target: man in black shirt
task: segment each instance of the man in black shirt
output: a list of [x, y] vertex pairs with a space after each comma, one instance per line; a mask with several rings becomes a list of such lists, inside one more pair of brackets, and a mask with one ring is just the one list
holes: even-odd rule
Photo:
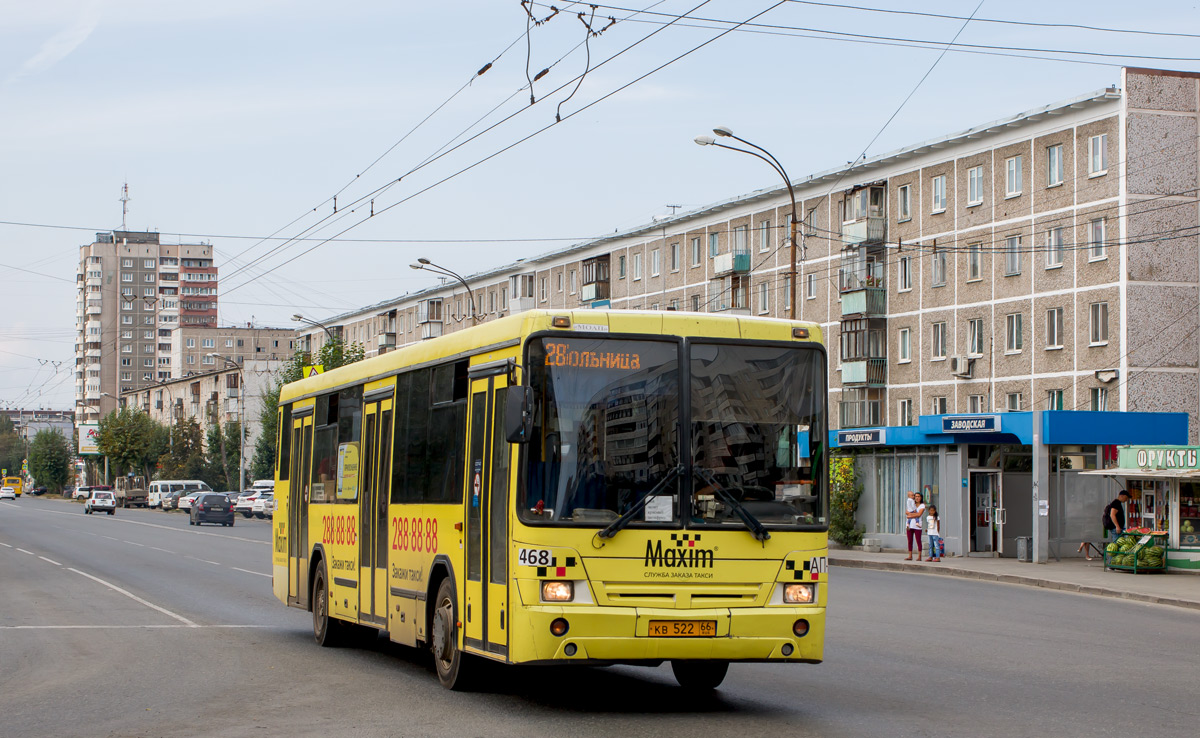
[[1132, 497], [1127, 490], [1122, 489], [1114, 500], [1107, 505], [1104, 510], [1104, 527], [1113, 542], [1121, 536], [1125, 527], [1125, 513], [1124, 506]]

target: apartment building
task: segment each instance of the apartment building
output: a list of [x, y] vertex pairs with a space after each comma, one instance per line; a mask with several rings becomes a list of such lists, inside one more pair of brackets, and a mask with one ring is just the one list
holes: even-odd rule
[[96, 234], [95, 242], [81, 247], [77, 276], [76, 347], [76, 416], [79, 422], [95, 422], [116, 407], [119, 395], [171, 377], [171, 333], [178, 326], [196, 327], [215, 326], [217, 311], [217, 270], [214, 263], [211, 244], [163, 244], [156, 232], [111, 231]]
[[175, 379], [193, 374], [208, 372], [223, 366], [222, 356], [238, 364], [248, 361], [267, 361], [284, 362], [291, 358], [295, 350], [295, 332], [289, 328], [256, 327], [251, 325], [234, 327], [212, 326], [189, 326], [183, 325], [170, 334], [170, 357], [171, 377]]
[[[472, 294], [453, 282], [321, 321], [372, 354], [470, 326], [472, 301], [481, 321], [535, 307], [702, 311], [801, 319], [821, 324], [829, 353], [831, 446], [857, 450], [864, 484], [863, 522], [887, 544], [902, 540], [902, 489], [922, 489], [941, 504], [951, 552], [1013, 554], [1019, 536], [1065, 545], [1086, 536], [1095, 520], [1072, 517], [1107, 493], [1088, 477], [1060, 473], [1103, 465], [1114, 443], [1200, 443], [1200, 238], [1198, 130], [1200, 126], [1200, 74], [1129, 68], [1119, 84], [795, 181], [795, 206], [784, 186], [756, 191], [605, 237], [465, 277]], [[1040, 454], [1060, 477], [1035, 493], [1033, 469]], [[791, 219], [799, 222], [797, 278], [791, 278]], [[325, 339], [320, 328], [298, 332], [304, 348]], [[996, 522], [1015, 510], [1007, 527]]]

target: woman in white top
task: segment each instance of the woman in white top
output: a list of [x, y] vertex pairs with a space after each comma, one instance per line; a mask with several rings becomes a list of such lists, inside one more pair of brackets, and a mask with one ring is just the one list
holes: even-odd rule
[[912, 560], [912, 555], [914, 548], [914, 541], [918, 561], [922, 561], [922, 528], [921, 517], [924, 513], [925, 507], [922, 494], [918, 492], [913, 496], [916, 504], [915, 510], [911, 512], [906, 512], [907, 522], [906, 530], [908, 550], [907, 560]]

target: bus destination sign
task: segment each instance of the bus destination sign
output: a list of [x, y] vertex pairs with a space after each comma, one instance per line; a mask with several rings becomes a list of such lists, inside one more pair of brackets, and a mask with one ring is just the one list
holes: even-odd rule
[[627, 351], [619, 352], [613, 351], [579, 350], [572, 349], [568, 343], [548, 342], [545, 345], [546, 354], [545, 359], [545, 366], [590, 369], [611, 369], [638, 370], [642, 367], [641, 353]]

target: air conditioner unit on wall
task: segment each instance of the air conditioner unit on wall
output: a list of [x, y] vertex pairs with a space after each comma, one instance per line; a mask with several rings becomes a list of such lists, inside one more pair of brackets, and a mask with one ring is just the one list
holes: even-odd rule
[[965, 355], [959, 355], [950, 358], [950, 368], [953, 375], [957, 377], [966, 378], [971, 378], [973, 374], [973, 364], [974, 360]]

